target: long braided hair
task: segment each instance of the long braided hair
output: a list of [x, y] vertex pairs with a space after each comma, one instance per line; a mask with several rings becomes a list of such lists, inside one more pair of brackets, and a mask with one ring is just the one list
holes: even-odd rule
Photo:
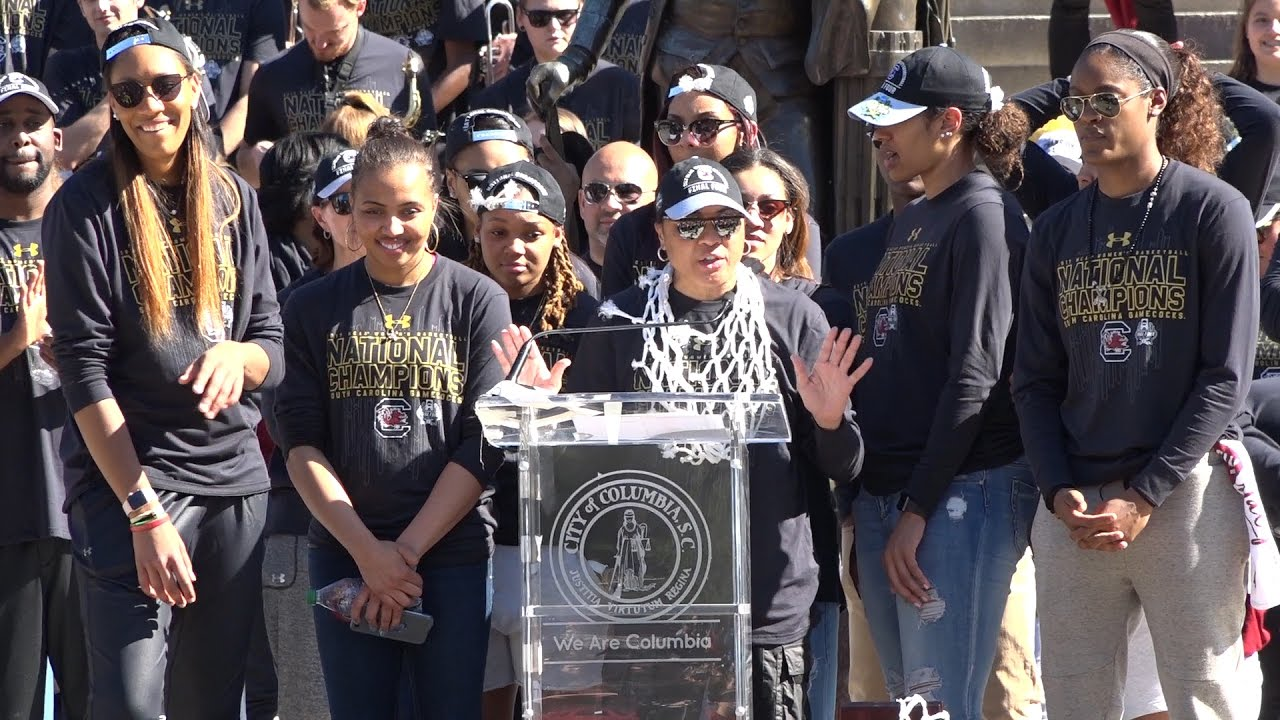
[[[563, 327], [569, 313], [576, 305], [579, 294], [585, 291], [585, 286], [578, 277], [570, 258], [566, 243], [562, 241], [560, 245], [553, 248], [547, 265], [543, 272], [544, 290], [542, 310], [537, 319], [537, 326], [533, 329], [534, 333]], [[484, 261], [479, 240], [471, 243], [466, 265], [471, 268], [487, 276], [493, 277]]]

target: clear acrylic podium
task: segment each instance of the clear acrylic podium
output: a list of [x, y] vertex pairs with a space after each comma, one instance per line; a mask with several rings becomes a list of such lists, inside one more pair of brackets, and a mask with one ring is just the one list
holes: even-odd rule
[[696, 720], [750, 717], [750, 579], [746, 445], [790, 441], [784, 406], [778, 394], [608, 394], [548, 395], [504, 383], [476, 403], [488, 442], [506, 449], [519, 468], [520, 532], [523, 567], [523, 716], [535, 720]]

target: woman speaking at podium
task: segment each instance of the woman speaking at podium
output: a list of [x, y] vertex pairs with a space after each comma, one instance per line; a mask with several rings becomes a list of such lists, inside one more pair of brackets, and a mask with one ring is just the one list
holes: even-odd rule
[[[744, 254], [746, 215], [739, 186], [731, 173], [714, 161], [694, 157], [677, 164], [662, 177], [657, 201], [660, 259], [667, 262], [601, 308], [611, 319], [596, 322], [623, 327], [632, 323], [689, 321], [696, 332], [678, 334], [670, 328], [593, 334], [582, 337], [567, 390], [571, 392], [779, 392], [788, 408], [792, 442], [749, 446], [752, 621], [753, 717], [803, 718], [804, 644], [818, 578], [798, 457], [803, 456], [836, 482], [852, 482], [862, 459], [861, 436], [847, 405], [851, 390], [868, 368], [865, 364], [851, 371], [860, 341], [852, 332], [831, 330], [819, 307], [803, 295], [756, 276], [741, 260]], [[535, 351], [520, 378], [555, 391], [567, 360], [547, 369]], [[504, 333], [504, 348], [494, 350], [508, 366], [515, 348], [530, 336], [527, 328], [511, 328]]]

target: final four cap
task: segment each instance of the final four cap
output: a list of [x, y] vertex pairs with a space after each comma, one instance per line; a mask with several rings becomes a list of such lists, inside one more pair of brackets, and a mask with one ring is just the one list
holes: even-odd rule
[[750, 84], [735, 71], [727, 67], [716, 65], [698, 64], [685, 68], [673, 75], [668, 88], [665, 102], [669, 104], [672, 99], [683, 93], [693, 91], [705, 92], [724, 101], [749, 120], [756, 121], [757, 101], [756, 93]]
[[[539, 213], [561, 227], [565, 224], [567, 216], [566, 202], [560, 186], [549, 172], [536, 164], [526, 161], [519, 161], [493, 170], [482, 188], [478, 188], [472, 193], [479, 193], [480, 197], [474, 198], [472, 204], [480, 212], [499, 209]], [[518, 197], [523, 188], [531, 197]]]
[[[518, 144], [526, 148], [532, 157], [534, 150], [532, 134], [526, 123], [518, 117], [506, 111], [485, 108], [470, 111], [455, 118], [450, 124], [446, 132], [444, 158], [446, 166], [452, 165], [453, 160], [461, 150], [472, 144], [492, 140], [500, 140]], [[494, 123], [483, 123], [491, 127], [484, 128], [476, 127], [481, 124], [484, 118], [497, 118], [504, 122]], [[505, 127], [493, 127], [493, 125], [505, 125]]]
[[41, 81], [21, 73], [14, 72], [0, 76], [0, 104], [17, 95], [27, 95], [39, 100], [55, 116], [58, 112], [58, 106], [51, 98], [47, 89]]
[[354, 149], [346, 149], [334, 154], [328, 155], [321, 160], [317, 168], [314, 179], [314, 196], [319, 199], [324, 200], [329, 198], [351, 179], [358, 151]]
[[940, 108], [953, 107], [972, 112], [987, 112], [998, 108], [1003, 99], [1003, 92], [991, 86], [989, 75], [983, 67], [966, 56], [949, 47], [934, 46], [915, 51], [893, 67], [877, 92], [847, 110], [850, 116], [876, 126], [890, 126], [906, 121], [932, 107]]
[[657, 205], [659, 210], [667, 219], [680, 220], [703, 208], [714, 206], [720, 206], [732, 209], [744, 216], [748, 214], [743, 206], [740, 187], [732, 175], [719, 163], [698, 157], [692, 157], [674, 165], [662, 178], [658, 186]]
[[142, 45], [155, 45], [168, 48], [181, 54], [199, 70], [203, 68], [203, 62], [196, 64], [193, 44], [166, 19], [159, 16], [135, 19], [122, 25], [110, 33], [103, 45], [102, 64], [104, 68], [113, 60], [128, 49]]

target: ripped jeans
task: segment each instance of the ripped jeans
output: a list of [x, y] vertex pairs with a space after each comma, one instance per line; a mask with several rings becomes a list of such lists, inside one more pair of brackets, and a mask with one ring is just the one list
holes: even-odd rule
[[1002, 617], [1013, 574], [1028, 545], [1030, 529], [1041, 498], [1026, 460], [1021, 458], [1005, 466], [956, 476], [928, 521], [917, 555], [918, 564], [931, 585], [934, 600], [918, 610], [892, 593], [883, 563], [883, 552], [901, 514], [897, 507], [899, 495], [877, 496], [861, 493], [853, 504], [860, 589], [872, 635], [891, 699], [920, 694], [927, 700], [943, 702], [954, 720], [981, 720], [983, 698], [994, 659]]

